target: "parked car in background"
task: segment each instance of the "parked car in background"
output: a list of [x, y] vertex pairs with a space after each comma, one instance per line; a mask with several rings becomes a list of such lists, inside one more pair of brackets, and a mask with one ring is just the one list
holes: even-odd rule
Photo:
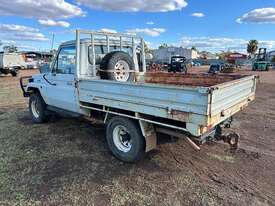
[[27, 66], [25, 67], [28, 69], [38, 69], [44, 64], [50, 62], [53, 56], [53, 54], [49, 52], [30, 51], [25, 51], [24, 53], [23, 51], [23, 55]]
[[214, 73], [212, 74], [219, 73], [223, 68], [223, 64], [212, 64], [209, 69], [208, 73]]
[[198, 62], [193, 61], [192, 60], [191, 65], [197, 67], [201, 66], [202, 65]]
[[186, 58], [182, 56], [173, 56], [172, 58], [171, 56], [171, 61], [170, 65], [168, 69], [168, 72], [175, 72], [173, 73], [179, 72], [183, 72], [187, 73], [186, 60]]
[[1, 53], [0, 54], [0, 74], [6, 74], [4, 75], [11, 74], [12, 76], [16, 76], [19, 69], [23, 69], [26, 68], [26, 64], [21, 54], [16, 52], [9, 53], [3, 52]]

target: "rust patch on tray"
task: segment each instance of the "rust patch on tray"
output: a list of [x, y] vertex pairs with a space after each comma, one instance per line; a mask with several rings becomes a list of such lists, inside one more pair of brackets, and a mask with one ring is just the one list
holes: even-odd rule
[[146, 72], [145, 77], [145, 83], [168, 84], [174, 85], [191, 86], [208, 87], [238, 79], [239, 79], [245, 76], [243, 75], [235, 75], [215, 74], [186, 74], [178, 73], [158, 72]]

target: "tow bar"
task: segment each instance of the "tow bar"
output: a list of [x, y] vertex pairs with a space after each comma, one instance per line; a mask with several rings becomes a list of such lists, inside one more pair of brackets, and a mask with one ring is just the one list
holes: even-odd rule
[[222, 136], [222, 139], [224, 142], [229, 144], [232, 150], [234, 150], [238, 149], [238, 144], [240, 137], [240, 135], [239, 134], [234, 132], [235, 133], [231, 133], [224, 136]]

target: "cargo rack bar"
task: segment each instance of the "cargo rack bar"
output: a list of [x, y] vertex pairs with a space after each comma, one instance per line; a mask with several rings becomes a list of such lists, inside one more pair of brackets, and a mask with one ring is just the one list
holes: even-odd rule
[[[136, 50], [135, 47], [136, 41], [137, 39], [140, 43], [141, 47], [141, 57], [142, 67], [141, 71], [146, 73], [146, 69], [145, 48], [145, 43], [143, 38], [135, 35], [116, 33], [101, 32], [86, 30], [76, 30], [76, 69], [77, 79], [80, 79], [81, 75], [80, 70], [80, 54], [81, 50], [80, 46], [81, 40], [81, 35], [90, 35], [91, 40], [92, 54], [93, 52], [92, 61], [92, 76], [95, 77], [96, 75], [96, 68], [95, 47], [95, 36], [101, 36], [105, 37], [107, 46], [107, 51], [109, 54], [110, 50], [110, 37], [118, 38], [119, 40], [119, 46], [121, 51], [123, 48], [123, 38], [126, 38], [131, 39], [132, 48], [133, 52], [133, 58], [136, 54]], [[136, 71], [136, 72], [140, 72], [139, 70], [141, 69], [135, 67]]]

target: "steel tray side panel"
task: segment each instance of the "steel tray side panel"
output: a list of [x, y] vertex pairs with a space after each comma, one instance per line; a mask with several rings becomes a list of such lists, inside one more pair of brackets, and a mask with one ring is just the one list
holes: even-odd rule
[[252, 101], [251, 97], [255, 96], [256, 88], [256, 79], [254, 76], [250, 76], [252, 77], [245, 78], [239, 81], [229, 83], [229, 84], [219, 87], [213, 91], [212, 96], [212, 101], [210, 110], [211, 114], [210, 116], [215, 116], [245, 101]]
[[[162, 87], [152, 86], [148, 84], [128, 84], [118, 83], [113, 81], [93, 80], [82, 81], [79, 82], [79, 101], [108, 106], [110, 106], [121, 109], [143, 113], [159, 117], [171, 117], [175, 116], [179, 113], [183, 115], [183, 120], [194, 121], [202, 123], [207, 122], [209, 92], [203, 91], [199, 88], [195, 89], [189, 89]], [[193, 115], [191, 119], [191, 114]]]

